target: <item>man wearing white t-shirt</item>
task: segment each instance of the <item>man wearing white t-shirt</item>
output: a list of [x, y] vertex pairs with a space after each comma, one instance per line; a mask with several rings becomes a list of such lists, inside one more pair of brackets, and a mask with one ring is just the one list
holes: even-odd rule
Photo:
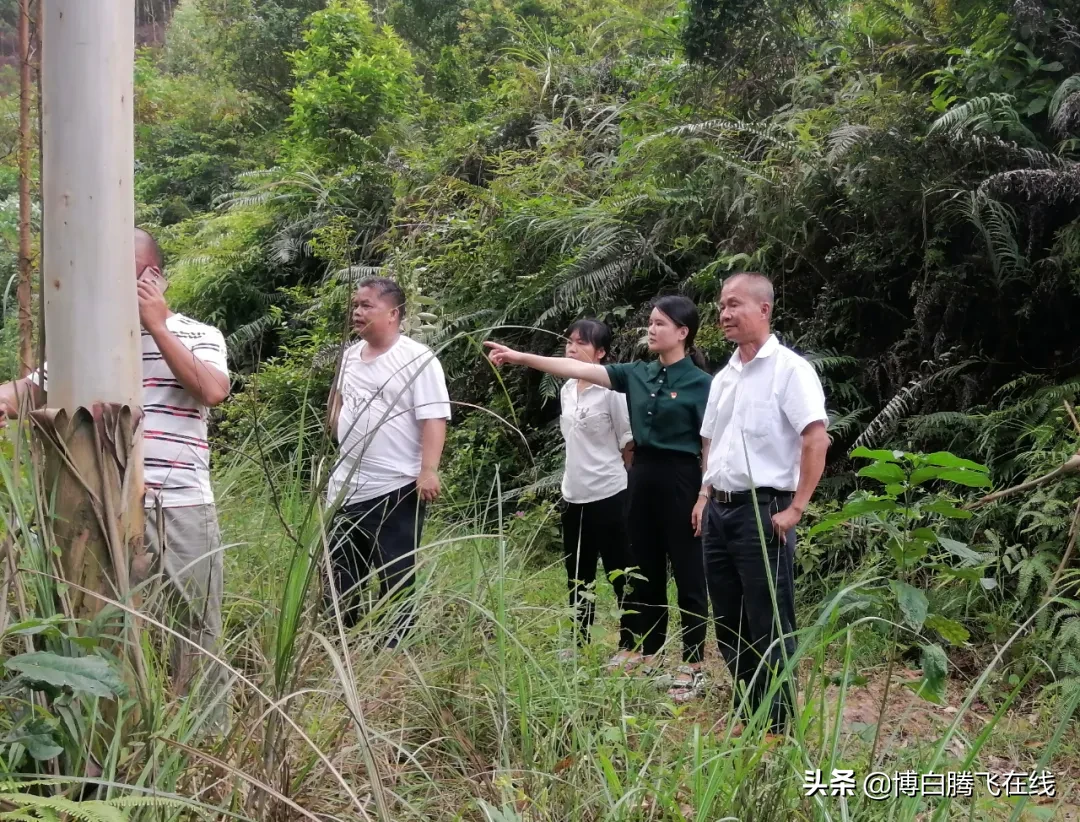
[[[714, 377], [701, 431], [704, 478], [699, 500], [692, 515], [694, 527], [703, 537], [707, 580], [718, 644], [737, 686], [749, 686], [748, 709], [760, 706], [770, 685], [770, 672], [780, 673], [785, 659], [794, 652], [795, 610], [794, 575], [795, 528], [821, 477], [829, 443], [825, 399], [820, 381], [810, 363], [779, 343], [769, 328], [775, 296], [771, 282], [762, 274], [746, 273], [730, 277], [723, 285], [719, 303], [720, 319], [726, 338], [739, 346], [727, 365]], [[769, 726], [775, 733], [784, 731], [793, 705], [790, 679], [769, 706]], [[759, 518], [765, 536], [764, 548], [758, 529]]]
[[[329, 404], [329, 426], [340, 446], [340, 456], [329, 479], [327, 497], [330, 506], [340, 505], [332, 526], [331, 557], [334, 592], [339, 599], [343, 621], [350, 628], [356, 625], [362, 613], [361, 589], [369, 576], [379, 573], [381, 598], [410, 596], [414, 580], [415, 556], [421, 538], [426, 505], [440, 495], [439, 468], [451, 411], [443, 370], [433, 351], [399, 332], [405, 313], [405, 294], [397, 283], [387, 278], [372, 278], [361, 281], [353, 298], [352, 325], [361, 341], [345, 351]], [[387, 645], [394, 648], [412, 623], [407, 613], [398, 619]]]
[[[227, 399], [230, 390], [224, 337], [217, 329], [171, 311], [164, 298], [163, 258], [157, 242], [145, 231], [135, 229], [135, 274], [141, 327], [144, 449], [144, 534], [148, 555], [157, 561], [167, 580], [172, 612], [190, 638], [207, 651], [214, 652], [222, 631], [222, 587], [223, 561], [215, 502], [210, 480], [207, 421], [209, 409]], [[40, 400], [39, 384], [47, 390], [47, 363], [38, 374], [0, 386], [0, 409], [6, 416], [17, 416], [21, 402], [33, 392]], [[205, 655], [185, 643], [174, 643], [171, 662], [174, 680], [182, 693], [186, 693]], [[229, 724], [224, 694], [228, 673], [215, 664], [208, 669], [205, 687], [217, 703], [209, 721], [220, 732]], [[146, 572], [132, 568], [132, 580], [139, 583]]]

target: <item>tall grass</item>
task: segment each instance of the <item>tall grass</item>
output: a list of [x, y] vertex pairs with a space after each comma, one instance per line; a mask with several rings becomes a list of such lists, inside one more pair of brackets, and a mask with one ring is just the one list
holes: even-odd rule
[[[200, 693], [181, 700], [171, 690], [161, 650], [164, 637], [183, 641], [166, 618], [144, 617], [149, 686], [119, 701], [119, 717], [130, 721], [124, 740], [103, 717], [101, 700], [76, 700], [62, 721], [71, 739], [63, 755], [32, 773], [0, 761], [0, 818], [57, 819], [72, 809], [52, 800], [78, 801], [85, 819], [422, 820], [887, 820], [1019, 818], [1024, 809], [1006, 798], [868, 800], [862, 797], [803, 796], [804, 771], [848, 768], [865, 777], [870, 745], [843, 721], [846, 702], [855, 694], [891, 626], [872, 619], [846, 620], [842, 596], [802, 605], [798, 645], [784, 676], [797, 679], [798, 710], [787, 739], [766, 740], [764, 713], [746, 715], [742, 736], [732, 733], [735, 698], [715, 653], [710, 652], [711, 693], [691, 706], [674, 706], [653, 683], [603, 673], [603, 662], [615, 645], [616, 608], [607, 582], [597, 584], [597, 638], [567, 663], [556, 652], [572, 644], [572, 616], [566, 603], [562, 564], [532, 535], [506, 532], [501, 482], [435, 507], [418, 560], [416, 626], [396, 652], [382, 649], [382, 625], [398, 604], [378, 601], [351, 633], [321, 603], [327, 524], [305, 478], [323, 472], [326, 451], [320, 444], [290, 467], [267, 476], [258, 460], [224, 456], [215, 476], [226, 547], [226, 633], [219, 657], [233, 671], [233, 730], [226, 739], [209, 736]], [[10, 630], [33, 617], [51, 616], [62, 587], [54, 557], [32, 526], [49, 501], [22, 449], [0, 458], [6, 548], [1, 628], [6, 656], [40, 646], [71, 654], [88, 652], [48, 633], [26, 636]], [[1021, 682], [974, 736], [967, 721], [980, 692], [1009, 659], [1006, 645], [960, 699], [950, 725], [928, 737], [895, 744], [906, 715], [894, 711], [882, 732], [883, 770], [992, 770]], [[1062, 767], [1076, 733], [1069, 728], [1077, 701], [1051, 703], [1045, 742], [1031, 766]], [[25, 703], [25, 692], [5, 689], [0, 733]], [[86, 773], [87, 752], [101, 750], [100, 774]]]

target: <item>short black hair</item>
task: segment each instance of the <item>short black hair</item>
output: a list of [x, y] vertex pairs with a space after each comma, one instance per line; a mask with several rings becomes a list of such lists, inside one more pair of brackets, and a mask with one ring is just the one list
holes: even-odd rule
[[136, 238], [149, 246], [150, 251], [154, 265], [159, 269], [164, 269], [164, 255], [160, 246], [156, 239], [146, 230], [136, 227], [135, 232]]
[[583, 342], [605, 352], [605, 358], [610, 351], [613, 337], [612, 330], [605, 322], [592, 318], [583, 318], [572, 323], [567, 330], [567, 338], [576, 333]]
[[406, 296], [404, 291], [398, 283], [391, 278], [383, 277], [368, 277], [358, 283], [356, 289], [371, 288], [375, 289], [380, 299], [390, 298], [399, 312], [399, 316], [404, 320], [406, 313]]

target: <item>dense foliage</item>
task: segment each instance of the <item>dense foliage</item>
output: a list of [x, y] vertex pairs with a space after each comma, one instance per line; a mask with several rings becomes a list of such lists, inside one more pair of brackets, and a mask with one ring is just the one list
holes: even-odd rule
[[[1079, 470], [982, 506], [982, 493], [1079, 464], [1080, 423], [1069, 417], [1080, 387], [1080, 25], [1080, 2], [991, 0], [138, 0], [140, 49], [136, 67], [137, 215], [166, 246], [172, 305], [226, 332], [237, 391], [214, 417], [214, 472], [227, 550], [227, 658], [246, 678], [233, 703], [245, 730], [194, 757], [198, 721], [160, 678], [127, 696], [95, 641], [53, 607], [66, 586], [51, 579], [45, 493], [13, 439], [0, 447], [6, 549], [2, 604], [23, 621], [0, 620], [0, 778], [7, 772], [75, 773], [104, 739], [97, 700], [139, 710], [131, 746], [108, 739], [103, 780], [154, 789], [144, 801], [118, 795], [79, 808], [83, 818], [137, 806], [148, 819], [192, 787], [250, 818], [295, 819], [293, 799], [328, 817], [445, 818], [691, 818], [830, 818], [791, 780], [808, 766], [966, 768], [1014, 747], [1031, 767], [1070, 759], [1064, 731], [1080, 702]], [[552, 509], [561, 462], [555, 381], [521, 370], [494, 371], [479, 346], [489, 336], [552, 354], [570, 320], [592, 314], [614, 325], [616, 359], [640, 358], [650, 298], [675, 291], [695, 298], [705, 321], [697, 340], [716, 370], [732, 352], [715, 325], [714, 297], [725, 276], [743, 270], [767, 271], [777, 283], [776, 331], [824, 376], [833, 441], [827, 476], [800, 533], [800, 725], [780, 760], [763, 759], [759, 733], [702, 732], [731, 706], [710, 697], [691, 709], [661, 705], [648, 686], [555, 661], [565, 589], [546, 549], [560, 539]], [[345, 642], [314, 605], [325, 534], [316, 479], [325, 474], [324, 402], [347, 331], [347, 299], [356, 280], [379, 271], [399, 279], [409, 295], [407, 331], [439, 349], [457, 408], [419, 579], [425, 604], [407, 668], [376, 652], [367, 626]], [[0, 370], [14, 375], [17, 176], [13, 151], [0, 158]], [[896, 667], [922, 667], [905, 685], [953, 711], [948, 730], [910, 733], [888, 698]], [[924, 818], [918, 801], [852, 804], [852, 818]], [[850, 721], [843, 704], [887, 667], [872, 713]], [[16, 145], [17, 98], [0, 95], [0, 145]], [[27, 817], [43, 800], [33, 786], [3, 801]], [[1006, 720], [1018, 699], [1033, 724], [1022, 742]], [[10, 40], [16, 2], [0, 0], [0, 36]], [[613, 625], [615, 609], [603, 584], [595, 591]], [[997, 818], [971, 802], [970, 818]], [[8, 66], [0, 90], [16, 87]]]
[[[685, 9], [649, 0], [596, 3], [490, 0], [442, 4], [397, 0], [375, 17], [364, 3], [285, 0], [188, 1], [179, 5], [165, 49], [140, 61], [140, 190], [142, 219], [165, 226], [184, 305], [229, 331], [243, 370], [253, 371], [256, 355], [307, 376], [312, 356], [337, 339], [343, 283], [358, 272], [381, 266], [439, 304], [441, 336], [506, 324], [557, 333], [582, 312], [602, 316], [620, 328], [618, 355], [633, 356], [648, 298], [677, 289], [696, 297], [709, 321], [711, 296], [729, 271], [763, 269], [779, 282], [778, 330], [788, 342], [816, 357], [828, 380], [837, 444], [890, 442], [975, 448], [1012, 474], [1016, 429], [990, 434], [971, 417], [972, 410], [1019, 403], [1044, 388], [1052, 393], [1013, 422], [1027, 426], [1061, 422], [1054, 399], [1070, 395], [1078, 351], [1069, 321], [1080, 306], [1075, 268], [1079, 251], [1074, 156], [1080, 58], [1068, 7], [1028, 3], [782, 4], [694, 1]], [[498, 409], [506, 394], [468, 345], [457, 339], [447, 349], [457, 399]], [[528, 424], [551, 419], [550, 385], [518, 373], [512, 391]], [[558, 347], [552, 333], [503, 332], [543, 351]], [[711, 327], [703, 336], [715, 365], [726, 356], [726, 346]]]
[[[243, 449], [255, 442], [270, 465], [288, 465], [308, 446], [295, 438], [297, 419], [315, 433], [340, 346], [350, 283], [377, 270], [397, 277], [410, 293], [410, 330], [440, 348], [459, 410], [448, 448], [449, 491], [459, 504], [496, 481], [543, 501], [560, 470], [554, 381], [518, 370], [496, 375], [480, 356], [478, 340], [493, 335], [545, 353], [559, 350], [559, 333], [578, 315], [598, 315], [617, 328], [616, 358], [638, 357], [648, 302], [657, 293], [681, 291], [697, 299], [706, 324], [698, 340], [717, 368], [731, 351], [714, 326], [713, 296], [725, 276], [740, 270], [766, 270], [778, 283], [777, 330], [783, 339], [812, 358], [825, 378], [834, 442], [822, 505], [858, 487], [845, 456], [853, 445], [958, 453], [987, 463], [998, 484], [1046, 472], [1074, 451], [1075, 435], [1061, 407], [1080, 388], [1080, 352], [1072, 320], [1080, 310], [1080, 7], [1023, 0], [861, 3], [628, 0], [399, 0], [373, 7], [359, 0], [182, 0], [173, 10], [165, 45], [141, 51], [136, 72], [139, 221], [158, 230], [168, 251], [176, 306], [225, 330], [241, 389], [217, 423], [222, 446]], [[1006, 587], [1028, 606], [1045, 591], [1067, 545], [1070, 506], [1080, 486], [1069, 478], [981, 514], [976, 529]], [[823, 538], [807, 543], [805, 573], [823, 576], [877, 555], [874, 549], [852, 553]], [[5, 273], [13, 275], [15, 172], [6, 164], [0, 174]], [[13, 312], [5, 308], [4, 335], [13, 335]]]

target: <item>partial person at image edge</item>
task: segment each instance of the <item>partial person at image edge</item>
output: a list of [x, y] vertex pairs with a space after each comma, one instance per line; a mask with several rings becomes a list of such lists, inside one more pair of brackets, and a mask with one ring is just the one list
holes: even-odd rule
[[[148, 557], [165, 573], [169, 613], [204, 652], [216, 653], [222, 633], [223, 559], [217, 512], [210, 476], [210, 455], [207, 423], [210, 409], [225, 401], [230, 391], [225, 340], [219, 330], [171, 311], [163, 295], [167, 288], [161, 249], [150, 233], [135, 229], [135, 277], [142, 334], [142, 397], [144, 417], [144, 538]], [[217, 664], [203, 665], [205, 653], [184, 643], [173, 640], [170, 661], [173, 679], [180, 694], [187, 693], [201, 667], [208, 673], [202, 689], [215, 703], [209, 718], [209, 730], [226, 734], [230, 725], [227, 698], [229, 672]], [[47, 390], [47, 362], [39, 374], [0, 386], [0, 409], [8, 416], [18, 416], [20, 403], [32, 390], [39, 399], [38, 382]], [[139, 585], [153, 568], [132, 569], [132, 582]]]

